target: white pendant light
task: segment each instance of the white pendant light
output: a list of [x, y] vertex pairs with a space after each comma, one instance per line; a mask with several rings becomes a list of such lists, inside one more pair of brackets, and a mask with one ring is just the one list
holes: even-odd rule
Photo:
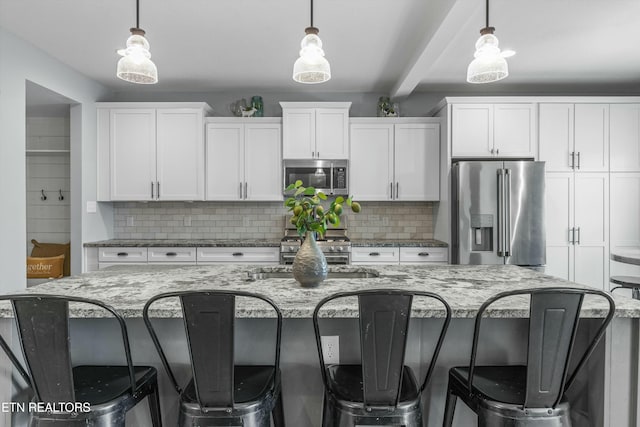
[[516, 53], [512, 51], [506, 51], [502, 53], [499, 48], [499, 42], [497, 38], [494, 34], [495, 28], [489, 26], [489, 0], [486, 0], [486, 27], [480, 30], [481, 37], [476, 41], [475, 48], [474, 59], [469, 65], [467, 71], [467, 82], [476, 84], [493, 82], [501, 80], [505, 78], [509, 75], [507, 63], [505, 57], [513, 56]]
[[324, 56], [324, 52], [322, 48], [322, 42], [318, 35], [319, 30], [313, 26], [313, 0], [311, 0], [311, 25], [304, 30], [306, 34], [301, 43], [300, 57], [296, 61], [294, 65], [293, 74], [294, 81], [306, 84], [313, 84], [322, 83], [328, 81], [331, 77], [330, 64]]
[[151, 55], [149, 51], [150, 46], [145, 36], [145, 31], [139, 28], [139, 0], [136, 0], [136, 27], [130, 29], [131, 35], [127, 40], [126, 45], [126, 49], [121, 49], [117, 52], [123, 57], [118, 61], [117, 68], [117, 77], [123, 80], [139, 84], [154, 84], [158, 82], [157, 69], [156, 65], [150, 60]]

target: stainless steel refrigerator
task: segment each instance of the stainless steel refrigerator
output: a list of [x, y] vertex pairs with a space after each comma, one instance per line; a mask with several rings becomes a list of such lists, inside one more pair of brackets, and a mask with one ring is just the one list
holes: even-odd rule
[[460, 161], [452, 165], [452, 262], [458, 264], [511, 264], [525, 266], [542, 266], [546, 264], [545, 235], [545, 205], [544, 201], [545, 183], [545, 162], [527, 161]]

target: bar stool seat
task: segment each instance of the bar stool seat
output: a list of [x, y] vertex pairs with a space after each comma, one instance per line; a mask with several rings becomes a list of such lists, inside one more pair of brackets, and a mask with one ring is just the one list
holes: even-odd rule
[[[363, 390], [362, 365], [355, 364], [353, 365], [330, 365], [327, 370], [328, 389], [339, 399], [346, 401], [363, 403]], [[419, 387], [412, 369], [408, 366], [404, 366], [402, 377], [402, 383], [400, 389], [399, 403], [407, 402], [416, 400], [419, 396]]]
[[623, 288], [632, 290], [632, 298], [636, 299], [640, 299], [640, 277], [632, 276], [610, 276], [610, 282], [614, 284], [619, 285], [611, 289], [612, 292], [617, 289]]
[[[131, 387], [129, 375], [129, 371], [127, 366], [106, 366], [85, 365], [73, 367], [73, 372], [74, 390], [77, 401], [88, 402], [93, 406], [102, 404], [113, 400], [125, 394]], [[146, 366], [133, 366], [137, 389], [146, 383], [152, 381], [157, 374], [155, 368]]]

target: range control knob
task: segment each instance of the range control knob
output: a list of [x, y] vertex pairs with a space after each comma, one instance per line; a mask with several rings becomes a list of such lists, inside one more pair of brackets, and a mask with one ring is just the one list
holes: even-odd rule
[[341, 252], [343, 251], [343, 247], [338, 247], [336, 248], [337, 252]]
[[289, 252], [293, 252], [296, 250], [292, 247], [289, 247], [288, 250]]
[[335, 247], [333, 246], [332, 245], [329, 249], [330, 252], [335, 252]]

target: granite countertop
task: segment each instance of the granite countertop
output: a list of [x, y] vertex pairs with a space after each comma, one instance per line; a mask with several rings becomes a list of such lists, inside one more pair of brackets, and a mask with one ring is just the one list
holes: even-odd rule
[[434, 239], [423, 239], [419, 240], [405, 239], [400, 239], [396, 240], [392, 239], [366, 239], [364, 240], [352, 240], [352, 246], [355, 247], [444, 247], [444, 248], [448, 247], [448, 243]]
[[[340, 291], [381, 288], [411, 289], [432, 291], [442, 296], [451, 306], [455, 318], [470, 318], [475, 316], [480, 305], [491, 296], [502, 291], [534, 287], [578, 286], [572, 283], [527, 269], [509, 265], [493, 266], [446, 265], [423, 266], [404, 265], [356, 267], [350, 266], [331, 267], [331, 271], [378, 271], [381, 277], [362, 279], [327, 279], [318, 288], [303, 288], [292, 278], [248, 281], [248, 273], [253, 271], [290, 272], [292, 267], [227, 264], [198, 266], [167, 266], [161, 265], [115, 266], [107, 269], [61, 279], [29, 288], [27, 293], [52, 293], [97, 299], [111, 305], [126, 318], [140, 318], [144, 304], [152, 296], [169, 291], [214, 289], [256, 292], [269, 297], [280, 307], [285, 318], [310, 318], [317, 303], [324, 297]], [[514, 297], [499, 304], [488, 314], [492, 317], [513, 318], [529, 316], [527, 297]], [[237, 317], [269, 317], [273, 313], [264, 306], [238, 299]], [[616, 295], [617, 317], [640, 317], [640, 301]], [[412, 315], [416, 317], [442, 317], [444, 308], [434, 303], [427, 304], [416, 300]], [[152, 312], [153, 317], [180, 317], [181, 311], [175, 302], [165, 301], [157, 304]], [[600, 317], [607, 305], [588, 296], [583, 306], [583, 316]], [[357, 313], [356, 307], [352, 304], [331, 306], [328, 317], [354, 317]], [[71, 315], [75, 317], [105, 317], [104, 313], [99, 310], [72, 308]], [[11, 317], [9, 304], [0, 306], [0, 317]]]
[[[280, 247], [280, 240], [231, 239], [120, 239], [112, 239], [85, 243], [83, 247]], [[403, 247], [448, 247], [447, 243], [438, 240], [432, 239], [411, 240], [411, 239], [390, 240], [382, 239], [366, 239], [364, 240], [352, 240], [352, 246], [357, 247], [364, 247], [387, 246], [394, 247], [398, 246]]]
[[84, 247], [280, 247], [280, 240], [238, 239], [111, 239], [99, 241], [84, 243]]

